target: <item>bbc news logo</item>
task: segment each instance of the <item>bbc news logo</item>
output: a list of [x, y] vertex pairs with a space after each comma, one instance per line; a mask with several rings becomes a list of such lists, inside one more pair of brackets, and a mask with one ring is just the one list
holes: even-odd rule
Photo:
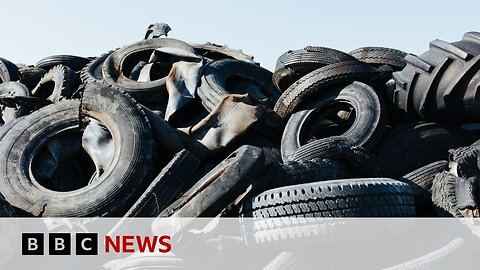
[[[105, 236], [104, 242], [104, 253], [132, 253], [136, 252], [143, 253], [152, 253], [157, 251], [161, 253], [167, 253], [171, 251], [172, 247], [170, 243], [170, 236], [166, 235], [158, 236], [151, 236], [126, 235], [114, 237]], [[68, 233], [48, 233], [48, 255], [72, 255], [72, 234]], [[45, 233], [22, 233], [22, 255], [45, 255]], [[75, 255], [98, 255], [98, 233], [75, 233]]]
[[[48, 255], [72, 255], [72, 234], [68, 233], [48, 233]], [[22, 255], [45, 255], [45, 233], [22, 233]], [[75, 255], [98, 255], [98, 233], [75, 233]]]

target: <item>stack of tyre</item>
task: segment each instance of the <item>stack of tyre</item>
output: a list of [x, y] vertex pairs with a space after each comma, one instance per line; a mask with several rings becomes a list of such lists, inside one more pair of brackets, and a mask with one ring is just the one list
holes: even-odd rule
[[[290, 51], [280, 56], [273, 74], [242, 52], [214, 44], [190, 44], [180, 40], [147, 35], [145, 39], [96, 57], [87, 58], [67, 55], [50, 56], [31, 66], [12, 63], [0, 58], [0, 104], [2, 123], [0, 130], [0, 192], [4, 198], [2, 214], [9, 216], [65, 216], [188, 217], [243, 216], [259, 219], [290, 216], [321, 217], [400, 217], [445, 215], [477, 215], [476, 179], [478, 167], [473, 161], [477, 157], [476, 132], [479, 45], [477, 33], [467, 33], [462, 41], [451, 43], [433, 41], [429, 51], [417, 57], [395, 49], [375, 47], [365, 47], [346, 53], [329, 48], [313, 47]], [[180, 99], [189, 100], [176, 107], [173, 114], [166, 116], [171, 95], [170, 78], [184, 71], [178, 64], [187, 58], [204, 61], [193, 95], [182, 93]], [[459, 194], [460, 189], [474, 192]]]

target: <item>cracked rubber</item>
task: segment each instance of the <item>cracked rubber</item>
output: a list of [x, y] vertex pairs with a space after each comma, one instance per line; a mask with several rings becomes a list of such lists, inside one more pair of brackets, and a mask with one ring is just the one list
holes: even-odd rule
[[[353, 145], [365, 147], [372, 150], [378, 142], [385, 131], [387, 126], [387, 114], [386, 106], [383, 101], [374, 90], [374, 89], [367, 85], [359, 82], [355, 82], [347, 86], [329, 90], [320, 94], [315, 100], [311, 101], [312, 105], [305, 109], [297, 112], [292, 115], [288, 121], [283, 133], [281, 147], [282, 157], [283, 161], [290, 160], [294, 153], [304, 144], [313, 139], [319, 139], [313, 133], [315, 130], [315, 124], [324, 113], [330, 108], [334, 108], [335, 105], [345, 104], [350, 105], [355, 116], [354, 120], [350, 127], [342, 134], [334, 134], [346, 137]], [[329, 127], [324, 127], [321, 132], [326, 132]]]
[[[5, 161], [0, 166], [0, 192], [12, 205], [36, 216], [64, 217], [107, 216], [122, 216], [140, 195], [149, 183], [147, 177], [152, 166], [155, 145], [151, 129], [144, 113], [134, 99], [116, 89], [100, 85], [88, 84], [82, 100], [74, 100], [62, 101], [43, 108], [27, 116], [12, 127], [2, 140], [0, 147], [0, 152]], [[30, 164], [36, 150], [41, 147], [56, 133], [66, 129], [81, 132], [87, 117], [92, 117], [104, 124], [113, 135], [115, 146], [115, 153], [113, 162], [96, 181], [82, 188], [73, 191], [63, 192], [52, 191], [42, 187], [29, 173]]]
[[344, 52], [329, 48], [323, 47], [308, 46], [300, 50], [290, 50], [280, 56], [277, 61], [272, 80], [276, 87], [283, 92], [291, 85], [305, 75], [317, 69], [327, 65], [337, 63], [339, 62], [354, 61], [355, 58]]
[[410, 185], [412, 189], [415, 201], [416, 211], [418, 216], [431, 216], [433, 213], [432, 194], [431, 190], [434, 178], [439, 173], [446, 171], [449, 169], [447, 161], [442, 160], [427, 165], [413, 171], [398, 179], [398, 180]]
[[36, 87], [32, 91], [32, 96], [37, 97], [43, 98], [52, 102], [56, 102], [70, 98], [75, 90], [76, 76], [74, 71], [68, 67], [63, 65], [59, 65], [50, 69], [41, 79], [38, 83]]
[[380, 69], [375, 68], [368, 64], [357, 60], [355, 61], [351, 61], [331, 64], [315, 70], [309, 73], [294, 83], [286, 90], [282, 94], [275, 105], [274, 110], [281, 118], [287, 119], [296, 109], [301, 103], [306, 101], [325, 90], [330, 86], [341, 83], [343, 84], [350, 83], [354, 81], [367, 82], [383, 79], [386, 75], [386, 72]]

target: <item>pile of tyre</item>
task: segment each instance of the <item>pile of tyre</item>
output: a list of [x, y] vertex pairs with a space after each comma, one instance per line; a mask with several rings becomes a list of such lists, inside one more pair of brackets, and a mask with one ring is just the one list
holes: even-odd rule
[[273, 74], [242, 52], [214, 44], [194, 44], [153, 34], [150, 28], [145, 39], [96, 57], [57, 55], [46, 57], [34, 65], [14, 64], [0, 57], [0, 105], [2, 126], [0, 132], [0, 186], [3, 216], [85, 217], [97, 216], [132, 217], [252, 217], [259, 220], [272, 217], [361, 217], [478, 216], [479, 136], [480, 104], [476, 97], [480, 79], [480, 33], [468, 32], [461, 41], [450, 43], [438, 40], [431, 42], [429, 51], [416, 56], [391, 48], [365, 47], [347, 53], [325, 47], [311, 47], [289, 51], [279, 57]]

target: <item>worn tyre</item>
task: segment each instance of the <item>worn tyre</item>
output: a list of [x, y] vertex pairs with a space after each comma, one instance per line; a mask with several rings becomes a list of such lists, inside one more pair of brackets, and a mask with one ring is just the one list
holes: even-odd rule
[[57, 102], [61, 100], [68, 99], [70, 98], [75, 90], [76, 80], [76, 75], [74, 71], [68, 67], [63, 65], [59, 65], [50, 69], [41, 79], [37, 85], [32, 91], [32, 96], [36, 97], [40, 97], [53, 102]]
[[[36, 216], [56, 216], [71, 217], [94, 216], [122, 216], [147, 185], [147, 176], [150, 170], [154, 156], [154, 144], [152, 132], [143, 112], [132, 98], [113, 88], [91, 84], [86, 88], [82, 102], [78, 100], [63, 101], [43, 108], [26, 117], [13, 126], [3, 139], [0, 145], [0, 152], [5, 161], [0, 166], [0, 191], [12, 205]], [[54, 135], [63, 132], [81, 132], [83, 121], [90, 117], [96, 119], [106, 126], [113, 138], [115, 146], [114, 157], [110, 165], [97, 180], [79, 189], [61, 192], [46, 188], [35, 179], [35, 173], [30, 171], [36, 155]]]
[[198, 181], [194, 186], [187, 191], [177, 200], [160, 213], [159, 217], [214, 217], [219, 214], [240, 195], [246, 191], [248, 186], [253, 183], [263, 167], [264, 161], [264, 156], [263, 151], [259, 148], [251, 146], [242, 146]]
[[156, 38], [141, 41], [124, 47], [117, 50], [108, 56], [105, 60], [102, 67], [103, 81], [107, 84], [117, 87], [129, 94], [140, 102], [152, 102], [164, 99], [168, 96], [166, 89], [166, 78], [171, 67], [165, 69], [164, 77], [148, 82], [138, 82], [129, 78], [130, 73], [137, 64], [141, 61], [148, 62], [150, 56], [155, 49], [165, 47], [172, 47], [181, 49], [191, 53], [195, 53], [194, 49], [188, 44], [182, 41], [168, 38]]
[[317, 69], [327, 65], [340, 62], [353, 61], [356, 59], [348, 54], [334, 49], [323, 47], [308, 46], [300, 50], [290, 50], [283, 54], [278, 58], [272, 79], [276, 87], [283, 92], [291, 85], [305, 75]]
[[422, 167], [411, 172], [398, 179], [398, 180], [410, 185], [412, 189], [415, 201], [417, 215], [422, 216], [429, 216], [433, 214], [432, 195], [431, 190], [434, 178], [437, 174], [449, 170], [448, 163], [449, 162], [441, 160], [443, 161], [437, 161]]
[[206, 109], [210, 112], [218, 105], [223, 98], [229, 94], [241, 94], [248, 93], [253, 102], [257, 104], [261, 104], [268, 108], [273, 108], [280, 94], [279, 90], [275, 88], [271, 81], [271, 72], [254, 64], [237, 60], [225, 59], [212, 62], [204, 68], [200, 86], [196, 91]]
[[[347, 138], [353, 145], [365, 147], [371, 149], [376, 145], [386, 129], [387, 123], [386, 107], [383, 101], [373, 89], [367, 85], [359, 82], [356, 82], [344, 88], [334, 89], [322, 93], [318, 98], [311, 102], [309, 109], [302, 110], [295, 113], [291, 116], [284, 130], [282, 137], [281, 149], [283, 161], [290, 160], [294, 153], [303, 145], [312, 140], [335, 135], [340, 135]], [[326, 127], [318, 124], [325, 118], [330, 109], [335, 116], [344, 111], [347, 126], [339, 129]], [[353, 123], [350, 119], [354, 118]]]
[[282, 118], [287, 119], [297, 108], [301, 104], [323, 91], [330, 86], [341, 83], [342, 84], [350, 83], [354, 81], [358, 81], [365, 82], [374, 81], [380, 78], [384, 78], [387, 74], [383, 70], [374, 68], [375, 67], [357, 60], [355, 61], [351, 61], [332, 64], [326, 66], [315, 70], [307, 74], [293, 84], [284, 92], [282, 94], [275, 105], [274, 111]]
[[106, 58], [111, 55], [114, 51], [115, 50], [112, 50], [90, 61], [82, 70], [80, 74], [80, 77], [83, 83], [87, 83], [95, 81], [101, 81], [103, 78], [102, 70], [103, 64]]

